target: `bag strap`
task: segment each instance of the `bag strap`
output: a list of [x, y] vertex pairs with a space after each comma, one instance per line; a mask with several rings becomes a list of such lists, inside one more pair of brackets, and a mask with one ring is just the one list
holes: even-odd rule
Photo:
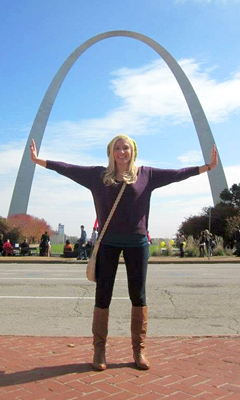
[[101, 241], [104, 235], [111, 220], [118, 205], [125, 189], [126, 187], [126, 183], [124, 182], [117, 196], [110, 212], [106, 221], [105, 222], [101, 232], [96, 242], [96, 245], [99, 247]]

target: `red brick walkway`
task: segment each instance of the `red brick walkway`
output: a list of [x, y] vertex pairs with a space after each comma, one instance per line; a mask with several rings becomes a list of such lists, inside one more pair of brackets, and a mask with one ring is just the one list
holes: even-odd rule
[[92, 338], [36, 337], [23, 337], [1, 336], [0, 341], [0, 400], [62, 400], [85, 399], [94, 400], [98, 399], [121, 400], [137, 399], [146, 400], [166, 399], [171, 400], [240, 400], [240, 336], [226, 337], [184, 337], [156, 338], [152, 337], [147, 339], [147, 353], [152, 364], [150, 371], [138, 371], [133, 364], [129, 338], [109, 338], [107, 349], [108, 369], [103, 372], [96, 372], [91, 368], [92, 352]]

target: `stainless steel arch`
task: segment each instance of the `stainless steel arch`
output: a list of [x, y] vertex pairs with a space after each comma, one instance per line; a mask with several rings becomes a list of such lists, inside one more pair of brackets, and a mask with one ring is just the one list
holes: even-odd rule
[[[197, 132], [205, 163], [209, 162], [209, 154], [214, 141], [212, 133], [202, 107], [192, 86], [187, 77], [177, 62], [166, 49], [150, 38], [142, 34], [130, 31], [119, 30], [102, 33], [91, 38], [78, 47], [66, 60], [59, 69], [52, 81], [42, 101], [37, 113], [28, 138], [17, 177], [13, 193], [9, 211], [9, 215], [20, 213], [26, 213], [35, 169], [35, 164], [32, 163], [29, 156], [29, 148], [32, 137], [35, 141], [39, 150], [40, 148], [46, 125], [54, 102], [60, 88], [68, 72], [79, 57], [90, 47], [98, 42], [107, 38], [120, 36], [134, 38], [148, 45], [159, 54], [169, 67], [176, 79], [182, 91], [188, 105]], [[219, 201], [219, 196], [223, 189], [227, 188], [227, 184], [220, 157], [218, 167], [208, 173], [209, 179], [214, 205]]]

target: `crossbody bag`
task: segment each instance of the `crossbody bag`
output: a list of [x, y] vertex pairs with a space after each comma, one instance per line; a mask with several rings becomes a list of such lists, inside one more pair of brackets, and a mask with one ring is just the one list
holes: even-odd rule
[[86, 271], [86, 275], [88, 280], [94, 282], [96, 282], [96, 265], [97, 255], [101, 241], [113, 216], [121, 198], [126, 187], [126, 183], [124, 182], [113, 205], [111, 210], [107, 218], [100, 234], [95, 244], [90, 258], [87, 265]]

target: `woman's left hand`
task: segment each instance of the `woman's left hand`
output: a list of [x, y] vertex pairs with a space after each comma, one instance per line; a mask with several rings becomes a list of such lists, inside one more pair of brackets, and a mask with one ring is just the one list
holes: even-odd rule
[[218, 156], [217, 152], [216, 145], [214, 144], [211, 151], [211, 160], [210, 164], [206, 164], [200, 167], [199, 168], [199, 172], [200, 174], [211, 170], [217, 166], [218, 164]]

